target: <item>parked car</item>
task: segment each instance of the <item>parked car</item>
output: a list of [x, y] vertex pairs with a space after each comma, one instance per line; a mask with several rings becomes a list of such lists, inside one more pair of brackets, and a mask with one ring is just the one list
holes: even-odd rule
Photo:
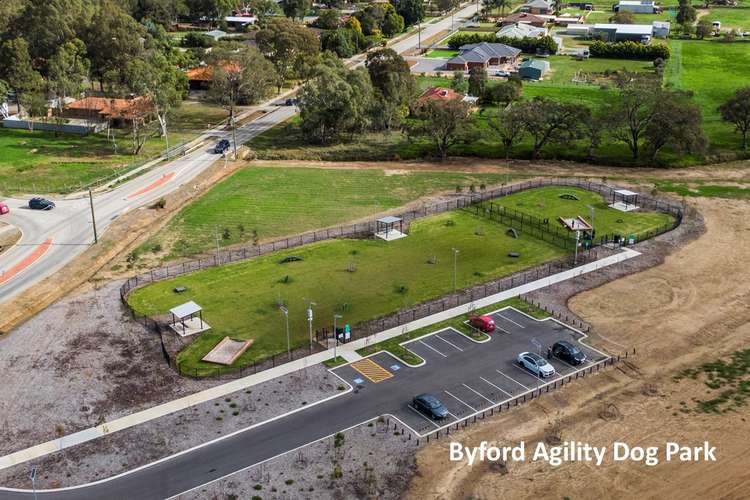
[[9, 213], [10, 210], [7, 204], [0, 202], [0, 215], [3, 215]]
[[580, 349], [573, 344], [567, 341], [559, 341], [552, 345], [552, 353], [555, 357], [564, 361], [572, 365], [582, 365], [586, 360], [586, 356]]
[[28, 203], [28, 208], [35, 210], [51, 210], [55, 208], [55, 203], [47, 199], [43, 198], [36, 197], [31, 199]]
[[223, 139], [218, 142], [214, 148], [214, 153], [217, 154], [222, 154], [226, 152], [230, 147], [230, 143], [228, 139]]
[[294, 106], [298, 105], [299, 99], [295, 98], [288, 98], [287, 100], [286, 98], [285, 105], [288, 106]]
[[495, 72], [495, 76], [500, 77], [510, 77], [511, 75], [512, 74], [508, 71], [504, 70], [498, 70]]
[[424, 393], [414, 397], [412, 404], [415, 409], [431, 418], [438, 420], [447, 417], [449, 413], [447, 409], [438, 398], [433, 395]]
[[473, 316], [469, 318], [469, 322], [471, 326], [483, 332], [488, 333], [495, 331], [496, 327], [494, 320], [490, 316], [484, 315], [479, 316]]
[[539, 377], [544, 378], [550, 377], [555, 375], [555, 369], [548, 361], [538, 354], [529, 352], [523, 352], [518, 355], [518, 360], [519, 364]]

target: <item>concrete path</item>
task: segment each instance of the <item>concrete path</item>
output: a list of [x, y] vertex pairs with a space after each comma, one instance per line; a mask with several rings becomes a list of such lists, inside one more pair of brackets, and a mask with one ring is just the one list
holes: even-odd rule
[[[287, 374], [292, 373], [334, 357], [334, 347], [325, 351], [280, 365], [267, 370], [141, 411], [102, 424], [97, 426], [0, 457], [0, 469], [4, 469], [18, 464], [37, 459], [60, 450], [91, 441], [103, 436], [147, 422], [207, 401], [213, 400]], [[349, 343], [335, 348], [336, 354], [351, 362], [362, 359], [356, 350], [397, 336], [424, 327], [467, 313], [474, 308], [483, 307], [600, 269], [640, 255], [637, 251], [626, 248], [617, 254], [510, 289], [467, 304], [456, 307]]]

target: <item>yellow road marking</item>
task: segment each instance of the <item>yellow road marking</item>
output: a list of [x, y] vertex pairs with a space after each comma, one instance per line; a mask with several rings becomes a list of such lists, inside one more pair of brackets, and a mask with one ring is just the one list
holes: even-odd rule
[[352, 363], [350, 366], [374, 383], [377, 383], [393, 377], [393, 374], [381, 366], [368, 358]]

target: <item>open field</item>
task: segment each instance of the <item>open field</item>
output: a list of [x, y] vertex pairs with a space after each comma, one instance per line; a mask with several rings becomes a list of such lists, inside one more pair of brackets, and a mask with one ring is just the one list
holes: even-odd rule
[[744, 32], [750, 31], [750, 5], [728, 8], [716, 7], [712, 7], [706, 18], [711, 21], [720, 21], [722, 31], [727, 31], [731, 29], [738, 29]]
[[505, 183], [511, 178], [506, 174], [475, 174], [440, 172], [412, 172], [388, 170], [335, 169], [288, 167], [246, 167], [217, 185], [195, 202], [185, 207], [165, 228], [142, 246], [139, 253], [150, 252], [157, 247], [167, 259], [186, 256], [215, 249], [218, 234], [220, 246], [252, 241], [254, 235], [260, 240], [289, 235], [358, 219], [403, 205], [424, 196], [446, 191], [454, 191], [458, 185], [467, 192], [471, 185], [478, 186]]
[[[619, 59], [591, 58], [583, 60], [577, 60], [573, 57], [562, 55], [557, 55], [547, 58], [550, 64], [550, 71], [540, 82], [527, 82], [526, 87], [536, 87], [550, 85], [558, 85], [581, 86], [572, 81], [577, 72], [601, 74], [605, 72], [611, 72], [623, 70], [641, 73], [654, 73], [654, 68], [652, 62]], [[600, 89], [590, 89], [594, 92]]]
[[[659, 14], [644, 14], [638, 13], [634, 14], [634, 20], [635, 24], [650, 24], [654, 21], [666, 21], [674, 23], [675, 11], [667, 10]], [[608, 23], [615, 14], [611, 9], [607, 11], [595, 11], [590, 13], [587, 17], [585, 21], [587, 24]]]
[[659, 191], [673, 193], [685, 197], [704, 197], [750, 199], [750, 184], [734, 185], [724, 185], [709, 183], [702, 181], [694, 181], [687, 183], [668, 181], [656, 181], [655, 186]]
[[[212, 269], [151, 285], [132, 292], [129, 302], [139, 313], [152, 315], [167, 312], [169, 308], [192, 299], [204, 308], [204, 318], [212, 327], [179, 355], [179, 361], [184, 369], [209, 367], [198, 360], [224, 336], [254, 339], [254, 344], [234, 365], [241, 366], [286, 349], [283, 317], [277, 307], [281, 301], [288, 306], [293, 346], [304, 345], [308, 337], [305, 310], [309, 300], [316, 302], [314, 328], [330, 327], [334, 312], [344, 316], [340, 323], [356, 324], [453, 291], [453, 248], [459, 249], [456, 281], [458, 289], [486, 281], [562, 256], [565, 251], [524, 234], [517, 240], [504, 234], [507, 227], [463, 211], [456, 211], [414, 222], [407, 238], [391, 242], [379, 240], [342, 240], [328, 241], [270, 255], [249, 261]], [[283, 259], [291, 255], [302, 257], [302, 261], [279, 263]], [[178, 295], [171, 290], [176, 286], [186, 286], [188, 291]], [[521, 258], [507, 257], [508, 252], [520, 252]]]

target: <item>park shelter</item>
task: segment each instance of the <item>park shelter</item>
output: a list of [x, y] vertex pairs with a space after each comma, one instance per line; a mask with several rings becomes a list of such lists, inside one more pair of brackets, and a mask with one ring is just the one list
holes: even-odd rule
[[638, 208], [637, 204], [638, 200], [638, 193], [625, 189], [618, 189], [612, 191], [612, 201], [609, 207], [625, 212], [636, 210]]
[[519, 67], [519, 77], [534, 80], [541, 80], [545, 74], [549, 71], [550, 65], [548, 61], [536, 59], [531, 59], [523, 62]]
[[183, 337], [193, 335], [210, 329], [209, 325], [203, 321], [202, 314], [202, 308], [192, 300], [183, 304], [170, 309], [172, 318], [170, 326], [177, 334]]
[[[406, 235], [403, 231], [403, 222], [402, 218], [394, 216], [387, 216], [376, 220], [376, 229], [375, 236], [386, 241], [390, 241], [406, 237]], [[396, 229], [396, 225], [398, 225], [398, 229]]]

